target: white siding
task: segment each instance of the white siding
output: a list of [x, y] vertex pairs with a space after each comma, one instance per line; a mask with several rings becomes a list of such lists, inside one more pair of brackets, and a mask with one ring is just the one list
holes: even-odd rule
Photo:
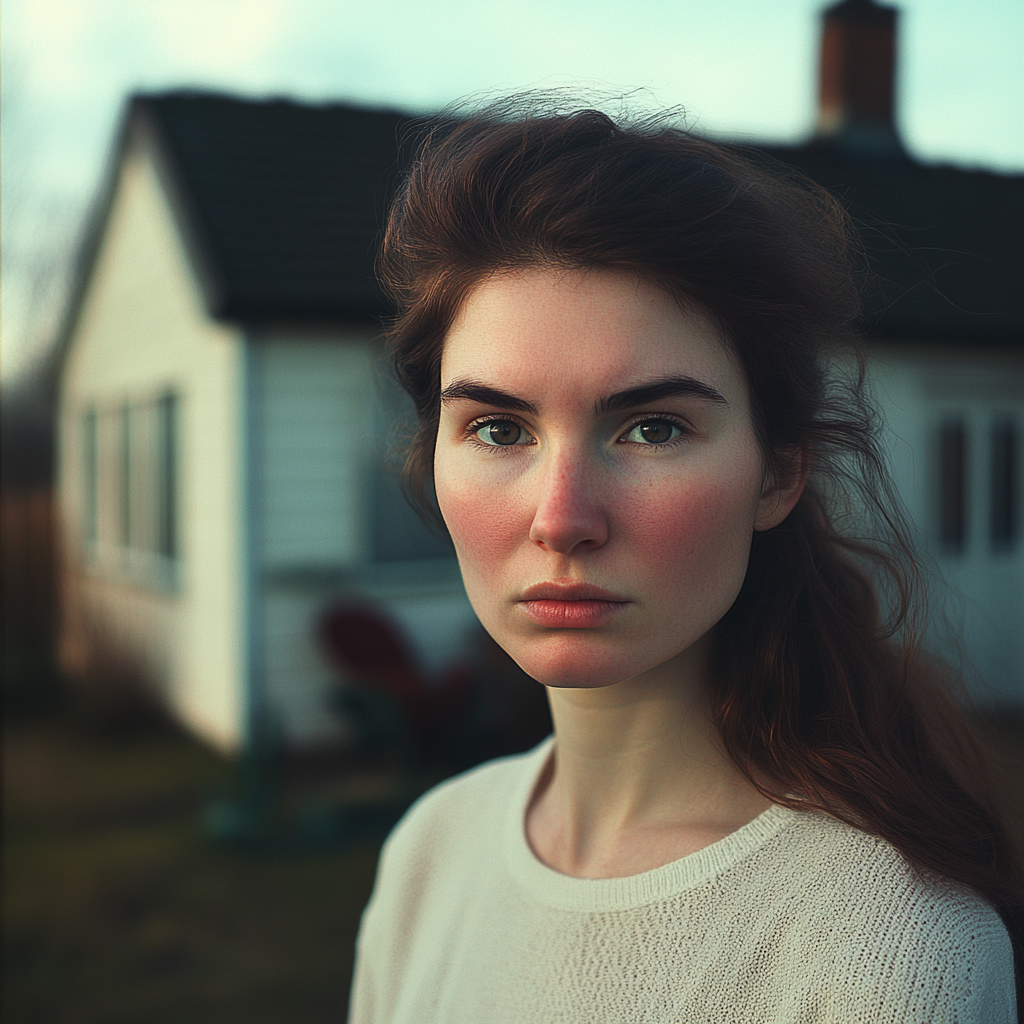
[[369, 471], [373, 454], [372, 417], [373, 385], [371, 371], [372, 337], [365, 331], [341, 337], [252, 339], [253, 377], [253, 442], [260, 454], [253, 464], [262, 513], [259, 529], [262, 565], [268, 569], [314, 565], [347, 565], [367, 559], [365, 510]]
[[378, 563], [380, 532], [411, 525], [409, 552], [421, 551], [398, 488], [381, 490], [379, 477], [383, 448], [394, 441], [392, 416], [383, 412], [375, 364], [380, 344], [367, 329], [317, 335], [300, 333], [254, 336], [250, 342], [251, 491], [257, 612], [254, 621], [255, 684], [275, 723], [293, 745], [314, 746], [336, 742], [344, 737], [343, 723], [329, 710], [329, 695], [337, 676], [317, 648], [315, 634], [318, 617], [335, 602], [373, 605], [398, 622], [424, 671], [435, 675], [460, 657], [476, 622], [451, 559]]
[[[963, 631], [964, 652], [980, 678], [974, 681], [980, 698], [1024, 706], [1024, 536], [1020, 532], [1023, 495], [1021, 491], [1022, 453], [1017, 451], [1017, 540], [1009, 550], [995, 550], [991, 538], [991, 427], [996, 418], [1011, 417], [1018, 425], [1018, 437], [1024, 436], [1024, 357], [1007, 352], [966, 352], [926, 346], [915, 347], [878, 343], [871, 349], [871, 377], [885, 416], [895, 474], [906, 505], [918, 529], [918, 541], [946, 583], [933, 588], [932, 602], [938, 615], [946, 614], [953, 629]], [[939, 541], [938, 437], [942, 422], [951, 418], [962, 419], [967, 429], [967, 526], [965, 547], [959, 553], [945, 551]]]
[[372, 438], [368, 437], [367, 420], [372, 410], [371, 353], [375, 341], [366, 330], [345, 335], [255, 337], [250, 338], [250, 460], [255, 602], [254, 683], [274, 722], [290, 743], [312, 747], [340, 740], [343, 731], [327, 705], [333, 674], [314, 643], [315, 622], [325, 602], [323, 579], [367, 559], [366, 530], [367, 474], [372, 454]]
[[[238, 744], [242, 726], [245, 661], [242, 604], [242, 339], [238, 329], [209, 321], [151, 156], [138, 140], [127, 152], [77, 328], [68, 350], [62, 380], [59, 435], [59, 486], [68, 587], [61, 655], [70, 669], [81, 668], [98, 634], [157, 681], [180, 717], [201, 735], [227, 750]], [[101, 508], [101, 533], [94, 554], [83, 549], [85, 412], [98, 409], [101, 440], [121, 405], [150, 402], [169, 392], [179, 397], [177, 517], [181, 555], [176, 587], [123, 556], [112, 530], [113, 510]], [[100, 504], [109, 503], [116, 491], [109, 451], [100, 458]]]
[[329, 707], [329, 695], [335, 680], [333, 672], [318, 650], [313, 633], [317, 617], [325, 605], [324, 595], [316, 589], [306, 587], [268, 586], [263, 591], [262, 642], [260, 646], [265, 663], [266, 700], [273, 721], [291, 744], [310, 747], [328, 745], [343, 739], [345, 735], [341, 720], [332, 714]]

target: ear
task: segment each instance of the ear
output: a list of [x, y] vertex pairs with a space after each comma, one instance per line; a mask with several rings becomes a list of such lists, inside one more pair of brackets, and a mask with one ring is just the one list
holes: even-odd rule
[[810, 471], [811, 461], [810, 445], [796, 450], [791, 459], [778, 478], [767, 482], [758, 505], [754, 526], [755, 531], [764, 531], [774, 528], [783, 522], [793, 509], [803, 492]]

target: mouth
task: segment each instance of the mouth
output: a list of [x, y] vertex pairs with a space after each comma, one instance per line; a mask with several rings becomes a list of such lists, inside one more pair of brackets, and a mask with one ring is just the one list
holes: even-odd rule
[[517, 602], [519, 609], [536, 624], [550, 628], [594, 628], [607, 624], [632, 603], [619, 595], [588, 584], [547, 582], [528, 587]]

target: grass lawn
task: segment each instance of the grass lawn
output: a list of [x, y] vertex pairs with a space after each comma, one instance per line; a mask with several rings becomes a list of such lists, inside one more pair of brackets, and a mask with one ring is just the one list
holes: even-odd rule
[[231, 767], [208, 750], [184, 737], [171, 735], [101, 742], [62, 720], [9, 723], [5, 733], [4, 946], [3, 1020], [16, 1024], [242, 1024], [344, 1022], [357, 923], [372, 886], [378, 848], [369, 840], [344, 851], [263, 855], [233, 853], [208, 841], [200, 825], [203, 806], [232, 785]]

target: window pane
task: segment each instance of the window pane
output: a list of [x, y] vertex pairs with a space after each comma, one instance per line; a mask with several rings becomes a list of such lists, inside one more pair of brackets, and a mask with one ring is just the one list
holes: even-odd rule
[[960, 552], [965, 548], [967, 534], [966, 499], [967, 445], [966, 430], [963, 420], [948, 420], [942, 425], [940, 433], [940, 540], [946, 551]]
[[167, 394], [159, 401], [158, 434], [159, 495], [158, 508], [158, 549], [160, 554], [171, 559], [179, 557], [178, 532], [176, 511], [177, 493], [177, 396]]
[[1009, 550], [1016, 540], [1018, 528], [1017, 487], [1017, 460], [1018, 443], [1016, 425], [1012, 420], [1004, 419], [993, 423], [991, 442], [991, 536], [993, 548], [997, 550]]
[[95, 409], [90, 409], [84, 414], [82, 435], [83, 451], [82, 474], [82, 525], [84, 542], [88, 545], [94, 545], [97, 540], [98, 469], [97, 415]]
[[124, 405], [120, 408], [119, 421], [118, 499], [118, 543], [123, 548], [130, 548], [132, 541], [132, 476], [131, 425], [130, 406]]

